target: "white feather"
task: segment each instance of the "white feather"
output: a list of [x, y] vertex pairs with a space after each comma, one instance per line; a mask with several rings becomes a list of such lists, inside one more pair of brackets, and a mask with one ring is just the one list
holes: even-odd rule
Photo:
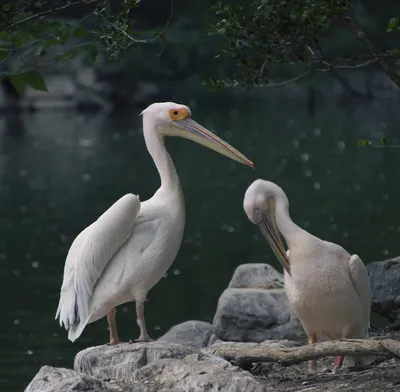
[[138, 214], [140, 210], [140, 201], [138, 196], [128, 193], [116, 202], [92, 224], [80, 233], [73, 242], [67, 256], [64, 271], [64, 276], [56, 318], [59, 317], [59, 322], [68, 330], [76, 330], [80, 324], [85, 325], [90, 314], [90, 304], [94, 288], [108, 263], [130, 236]]

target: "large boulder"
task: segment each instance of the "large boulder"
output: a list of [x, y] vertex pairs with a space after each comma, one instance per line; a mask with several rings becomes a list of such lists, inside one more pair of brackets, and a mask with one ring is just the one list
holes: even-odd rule
[[[400, 374], [398, 370], [399, 361], [395, 359], [388, 360], [380, 366], [372, 367], [361, 372], [347, 369], [332, 377], [320, 373], [310, 378], [307, 372], [307, 362], [290, 366], [283, 366], [277, 363], [267, 363], [253, 368], [252, 372], [258, 374], [259, 379], [213, 354], [216, 350], [227, 349], [240, 352], [252, 346], [280, 348], [294, 347], [299, 343], [287, 341], [267, 341], [262, 343], [249, 343], [221, 342], [202, 350], [170, 343], [159, 342], [130, 344], [126, 343], [113, 346], [102, 346], [89, 348], [79, 353], [75, 360], [75, 370], [43, 366], [24, 392], [188, 392], [218, 391], [223, 392], [290, 392], [311, 390], [315, 392], [332, 391], [362, 391], [367, 390], [373, 392], [395, 390], [400, 382]], [[320, 369], [326, 366], [332, 367], [332, 358], [323, 358], [318, 361]]]
[[177, 343], [184, 345], [200, 348], [208, 346], [210, 343], [210, 339], [213, 339], [212, 328], [213, 328], [211, 324], [207, 322], [194, 320], [190, 320], [174, 326], [171, 329], [158, 339], [158, 341]]
[[257, 289], [239, 289], [227, 288], [219, 298], [217, 310], [214, 317], [213, 324], [215, 335], [220, 339], [226, 341], [251, 342], [261, 342], [265, 340], [278, 340], [282, 339], [299, 340], [304, 340], [306, 336], [304, 331], [298, 319], [290, 309], [286, 295], [283, 289], [273, 289], [269, 290]]
[[372, 292], [372, 311], [373, 311], [389, 319], [392, 324], [392, 327], [400, 327], [400, 257], [379, 262], [373, 262], [367, 265], [367, 269], [369, 274]]
[[112, 392], [117, 391], [113, 386], [86, 374], [77, 372], [70, 369], [60, 368], [56, 368], [48, 366], [43, 366], [30, 383], [25, 390], [25, 392], [68, 392], [72, 391], [81, 392], [81, 391]]
[[[75, 371], [84, 373], [101, 380], [110, 380], [116, 383], [133, 386], [145, 386], [147, 392], [183, 392], [187, 391], [198, 392], [207, 390], [225, 392], [266, 392], [265, 387], [250, 374], [239, 369], [221, 358], [201, 352], [197, 349], [172, 343], [153, 342], [132, 344], [127, 343], [114, 346], [101, 346], [89, 348], [78, 353], [75, 359], [74, 365]], [[137, 391], [133, 388], [128, 390]]]
[[279, 272], [273, 267], [268, 264], [258, 263], [252, 264], [244, 264], [237, 267], [227, 288], [251, 288], [268, 290], [269, 289], [284, 288], [284, 281], [283, 274]]

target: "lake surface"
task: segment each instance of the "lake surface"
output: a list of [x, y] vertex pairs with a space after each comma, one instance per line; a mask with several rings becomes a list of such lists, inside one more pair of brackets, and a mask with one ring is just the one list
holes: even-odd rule
[[[293, 100], [258, 100], [222, 105], [215, 103], [191, 103], [194, 118], [232, 144], [256, 163], [256, 170], [243, 166], [191, 142], [179, 139], [167, 139], [167, 146], [179, 173], [186, 200], [187, 218], [184, 240], [177, 259], [165, 277], [149, 292], [146, 315], [149, 332], [156, 339], [175, 324], [190, 319], [212, 321], [219, 296], [227, 285], [235, 268], [242, 263], [269, 262], [281, 270], [268, 245], [256, 228], [247, 219], [242, 208], [243, 195], [248, 185], [259, 177], [277, 182], [289, 196], [292, 220], [317, 236], [341, 244], [350, 252], [359, 254], [365, 263], [400, 255], [400, 149], [358, 148], [358, 139], [397, 135], [400, 111], [382, 102], [353, 104], [342, 107], [332, 104], [319, 109], [314, 117], [309, 117], [303, 105]], [[103, 344], [109, 339], [105, 319], [88, 326], [79, 340], [72, 344], [54, 319], [66, 254], [75, 236], [121, 196], [129, 192], [138, 193], [143, 201], [153, 195], [159, 185], [158, 175], [144, 145], [138, 111], [110, 118], [100, 114], [88, 117], [69, 112], [47, 112], [0, 118], [0, 290], [2, 309], [0, 327], [0, 389], [11, 392], [23, 390], [42, 365], [71, 367], [75, 353], [89, 346]], [[117, 316], [121, 340], [127, 340], [139, 336], [133, 304], [120, 306]]]

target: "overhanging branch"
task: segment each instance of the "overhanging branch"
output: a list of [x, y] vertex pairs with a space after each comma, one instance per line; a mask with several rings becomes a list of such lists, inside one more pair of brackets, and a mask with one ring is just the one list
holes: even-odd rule
[[249, 363], [270, 362], [276, 362], [285, 365], [289, 365], [301, 363], [310, 360], [330, 356], [369, 355], [375, 355], [388, 358], [393, 357], [400, 357], [400, 342], [395, 340], [388, 339], [382, 340], [368, 340], [354, 339], [346, 340], [328, 341], [292, 348], [281, 348], [267, 347], [262, 344], [246, 343], [228, 343], [216, 344], [214, 350], [212, 346], [208, 349], [214, 354], [228, 360], [233, 360], [241, 366]]
[[[375, 45], [368, 37], [359, 27], [357, 23], [352, 18], [348, 17], [343, 17], [340, 22], [361, 41], [371, 53], [372, 55], [377, 56], [380, 52]], [[377, 63], [383, 68], [385, 72], [394, 83], [400, 88], [400, 74], [395, 66], [391, 65], [384, 57], [377, 57]]]
[[317, 67], [317, 71], [324, 72], [326, 72], [334, 69], [337, 70], [342, 70], [347, 69], [347, 70], [364, 68], [369, 66], [379, 61], [379, 57], [375, 57], [361, 63], [355, 64], [334, 64], [326, 60], [318, 60], [314, 63], [321, 64], [327, 67], [322, 69], [318, 68]]
[[100, 0], [79, 0], [77, 1], [72, 1], [68, 3], [61, 6], [51, 8], [37, 13], [25, 18], [21, 20], [4, 26], [0, 26], [0, 31], [6, 31], [14, 28], [26, 23], [39, 19], [43, 18], [50, 15], [54, 15], [60, 12], [76, 6], [87, 5], [100, 2]]

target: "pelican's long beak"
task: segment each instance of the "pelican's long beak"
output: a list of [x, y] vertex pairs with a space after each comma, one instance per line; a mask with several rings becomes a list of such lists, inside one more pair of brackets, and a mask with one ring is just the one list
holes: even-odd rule
[[273, 208], [270, 214], [264, 213], [261, 220], [257, 225], [268, 242], [279, 261], [290, 276], [290, 266], [288, 258], [286, 254], [285, 248], [276, 223], [275, 216], [275, 212]]
[[189, 117], [171, 122], [176, 130], [171, 134], [174, 136], [180, 136], [198, 143], [232, 159], [253, 168], [255, 167], [254, 163], [247, 158], [236, 149], [205, 128]]

